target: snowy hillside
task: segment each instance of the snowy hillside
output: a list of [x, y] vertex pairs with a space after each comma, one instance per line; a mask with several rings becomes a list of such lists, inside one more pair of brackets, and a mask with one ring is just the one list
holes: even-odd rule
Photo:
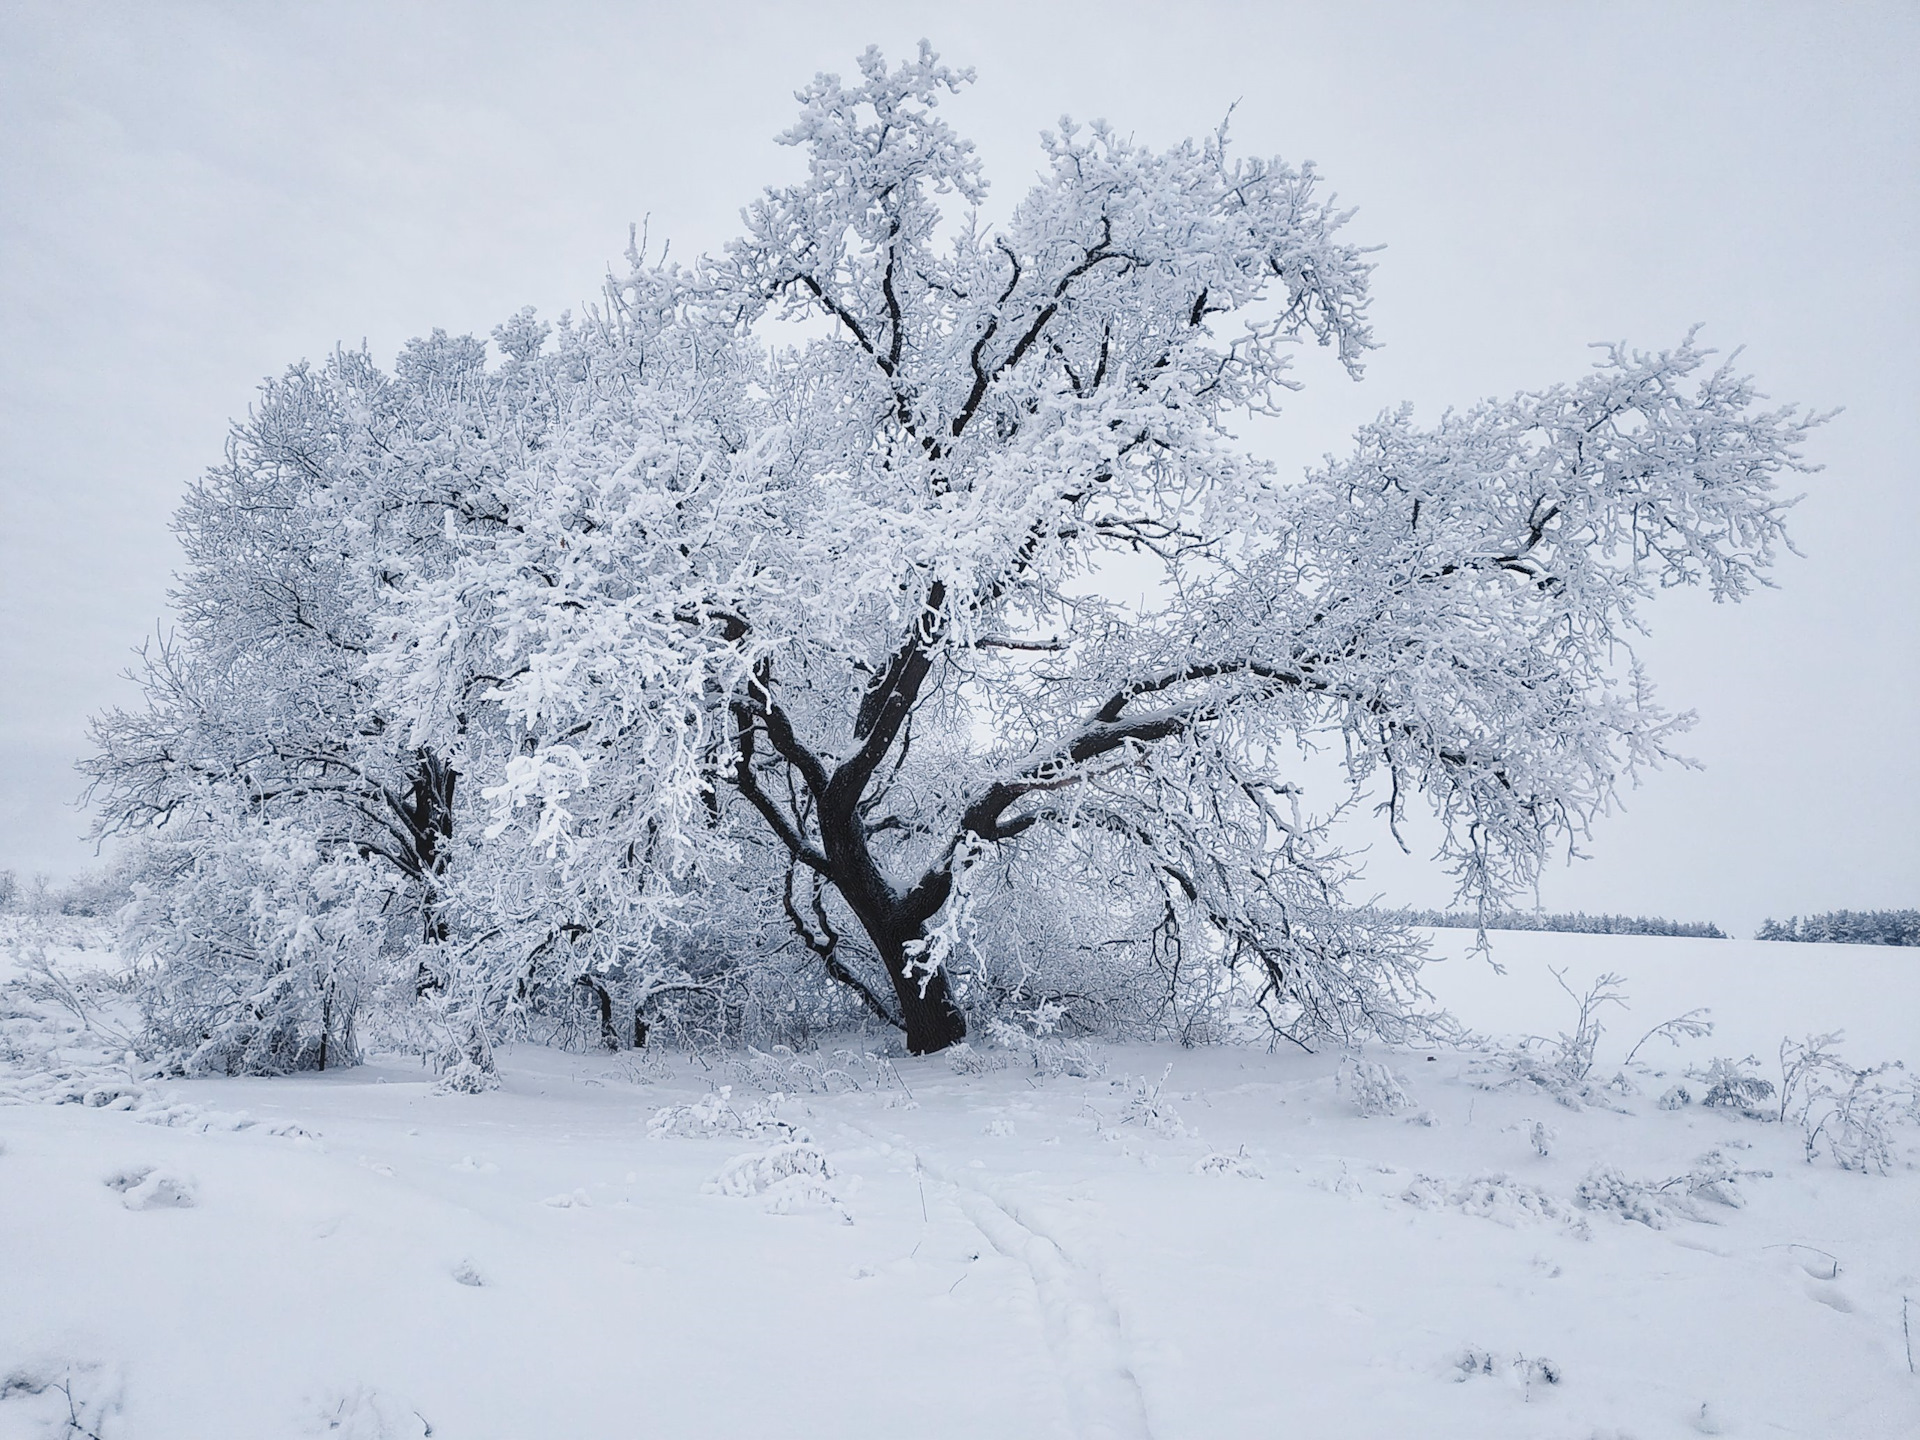
[[[1801, 1127], [1702, 1104], [1707, 1087], [1682, 1072], [1754, 1050], [1774, 1084], [1779, 1037], [1845, 1026], [1855, 1065], [1919, 1052], [1920, 967], [1887, 950], [1528, 934], [1495, 936], [1503, 979], [1443, 934], [1433, 987], [1476, 1030], [1554, 1034], [1575, 1023], [1549, 963], [1582, 993], [1599, 970], [1621, 972], [1633, 1009], [1611, 1008], [1590, 1074], [1561, 1080], [1496, 1045], [1350, 1056], [1233, 1047], [1059, 1046], [884, 1059], [874, 1037], [817, 1055], [732, 1059], [510, 1051], [494, 1094], [443, 1097], [420, 1070], [392, 1060], [305, 1078], [150, 1082], [109, 1061], [110, 1043], [15, 988], [0, 1013], [0, 1437], [501, 1437], [1239, 1437], [1887, 1437], [1920, 1433], [1920, 1391], [1902, 1322], [1920, 1329], [1920, 1129], [1891, 1117], [1891, 1174], [1805, 1161]], [[1653, 1041], [1623, 1073], [1625, 1050], [1660, 1019], [1711, 1004], [1721, 1032], [1678, 1049]]]

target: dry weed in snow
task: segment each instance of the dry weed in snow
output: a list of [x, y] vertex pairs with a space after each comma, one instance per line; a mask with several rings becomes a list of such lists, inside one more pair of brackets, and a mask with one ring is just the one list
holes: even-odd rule
[[779, 1091], [742, 1108], [733, 1104], [733, 1086], [723, 1086], [691, 1104], [664, 1106], [654, 1112], [647, 1125], [650, 1138], [744, 1138], [777, 1137], [787, 1139], [808, 1139], [804, 1130], [779, 1117], [777, 1110], [787, 1097]]
[[1418, 1174], [1401, 1195], [1406, 1202], [1427, 1210], [1450, 1208], [1512, 1228], [1528, 1224], [1556, 1223], [1581, 1239], [1591, 1234], [1586, 1219], [1575, 1209], [1540, 1188], [1503, 1173], [1489, 1173], [1463, 1180], [1453, 1180]]
[[824, 1153], [809, 1142], [796, 1140], [776, 1144], [763, 1151], [738, 1156], [727, 1162], [710, 1186], [715, 1193], [736, 1198], [764, 1197], [764, 1208], [770, 1213], [787, 1214], [810, 1208], [826, 1208], [839, 1215], [846, 1224], [853, 1218], [828, 1184], [836, 1173]]

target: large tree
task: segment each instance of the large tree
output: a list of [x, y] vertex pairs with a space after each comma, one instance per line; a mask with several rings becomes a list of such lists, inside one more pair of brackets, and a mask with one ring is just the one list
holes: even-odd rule
[[300, 365], [264, 386], [254, 409], [232, 434], [226, 457], [192, 488], [175, 521], [186, 559], [173, 593], [178, 630], [146, 648], [138, 674], [146, 706], [108, 712], [93, 723], [98, 752], [83, 764], [106, 834], [176, 833], [197, 815], [227, 823], [221, 807], [232, 798], [262, 821], [294, 821], [324, 847], [382, 861], [406, 881], [422, 935], [444, 934], [438, 894], [453, 835], [457, 749], [444, 742], [432, 747], [397, 725], [380, 676], [368, 669], [386, 593], [446, 551], [456, 515], [465, 529], [488, 523], [487, 458], [472, 416], [487, 405], [484, 345], [437, 336], [411, 344], [391, 377], [362, 352], [340, 352], [322, 366]]
[[[1336, 736], [1352, 794], [1379, 784], [1389, 821], [1426, 796], [1464, 890], [1489, 900], [1531, 879], [1550, 844], [1587, 826], [1622, 776], [1659, 757], [1682, 721], [1658, 709], [1626, 646], [1652, 589], [1697, 582], [1737, 599], [1770, 565], [1783, 531], [1775, 477], [1794, 468], [1807, 417], [1757, 408], [1752, 387], [1688, 342], [1652, 356], [1609, 347], [1586, 378], [1418, 426], [1402, 411], [1366, 427], [1352, 456], [1290, 482], [1234, 437], [1237, 419], [1278, 409], [1294, 341], [1318, 340], [1356, 377], [1369, 347], [1366, 262], [1308, 168], [1231, 155], [1224, 134], [1156, 153], [1100, 125], [1047, 135], [1041, 181], [995, 225], [974, 153], [937, 115], [938, 102], [965, 80], [924, 50], [896, 69], [869, 50], [856, 85], [824, 75], [800, 94], [805, 180], [764, 193], [725, 253], [681, 269], [634, 255], [631, 273], [547, 361], [566, 390], [540, 453], [509, 483], [512, 543], [472, 553], [462, 595], [491, 594], [512, 672], [492, 691], [526, 733], [503, 804], [533, 803], [547, 841], [574, 833], [579, 796], [617, 794], [629, 821], [600, 836], [662, 848], [729, 823], [776, 858], [742, 873], [779, 888], [794, 931], [922, 1053], [957, 1042], [967, 1027], [952, 986], [960, 950], [980, 943], [984, 886], [997, 912], [1057, 910], [1075, 888], [1124, 894], [1137, 946], [1173, 946], [1187, 965], [1239, 971], [1277, 1024], [1349, 1032], [1393, 1017], [1407, 953], [1344, 906], [1346, 867], [1298, 784], [1301, 743]], [[434, 673], [433, 625], [397, 640], [388, 667]], [[1152, 570], [1144, 602], [1122, 603], [1106, 579], [1115, 560]]]
[[[964, 80], [925, 50], [896, 68], [869, 50], [856, 83], [817, 78], [785, 139], [807, 157], [806, 178], [763, 194], [723, 252], [682, 265], [636, 250], [600, 305], [551, 329], [524, 313], [496, 331], [497, 365], [471, 340], [416, 341], [390, 379], [357, 356], [287, 378], [188, 508], [187, 667], [157, 671], [149, 714], [106, 721], [96, 774], [122, 820], [152, 823], [208, 783], [258, 814], [391, 863], [419, 896], [428, 951], [469, 957], [494, 1004], [558, 947], [589, 980], [637, 963], [661, 985], [754, 969], [784, 944], [822, 985], [897, 1025], [920, 1054], [961, 1040], [969, 1008], [1024, 1004], [1042, 1020], [1126, 1018], [1185, 1034], [1250, 1003], [1290, 1035], [1397, 1033], [1414, 983], [1416, 948], [1345, 897], [1352, 870], [1327, 821], [1373, 792], [1389, 825], [1426, 803], [1464, 895], [1486, 904], [1531, 881], [1550, 846], [1579, 834], [1685, 723], [1658, 708], [1628, 646], [1656, 588], [1695, 583], [1737, 600], [1773, 563], [1785, 504], [1775, 491], [1812, 419], [1759, 406], [1751, 385], [1687, 341], [1656, 355], [1606, 347], [1587, 377], [1418, 425], [1394, 411], [1364, 429], [1351, 456], [1289, 479], [1233, 430], [1280, 407], [1295, 345], [1318, 341], [1356, 379], [1368, 349], [1368, 264], [1310, 169], [1233, 155], [1224, 134], [1155, 152], [1100, 126], [1046, 135], [1040, 181], [995, 221], [974, 153], [937, 112]], [[1331, 794], [1308, 790], [1313, 747], [1341, 758]], [[491, 810], [451, 847], [454, 814]]]

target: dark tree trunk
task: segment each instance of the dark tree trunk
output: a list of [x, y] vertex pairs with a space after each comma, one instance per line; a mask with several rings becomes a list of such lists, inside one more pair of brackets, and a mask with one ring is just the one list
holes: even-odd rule
[[[411, 871], [420, 888], [423, 941], [430, 945], [445, 942], [450, 931], [440, 902], [439, 878], [446, 866], [454, 827], [453, 803], [458, 773], [436, 753], [423, 749], [415, 752], [410, 788], [403, 803], [395, 803], [411, 842]], [[416, 967], [415, 992], [419, 998], [442, 988], [442, 981], [422, 960]]]
[[613, 1022], [613, 1011], [611, 995], [606, 988], [591, 976], [582, 975], [576, 978], [576, 984], [589, 990], [593, 995], [597, 1004], [601, 1043], [608, 1051], [617, 1051], [621, 1048], [618, 1033]]
[[445, 868], [454, 827], [453, 802], [459, 773], [432, 751], [416, 751], [411, 787], [403, 813], [411, 837], [415, 862], [422, 891], [424, 939], [430, 943], [445, 941], [449, 930], [438, 902], [438, 880]]
[[[768, 824], [790, 855], [832, 886], [861, 923], [888, 973], [910, 1054], [930, 1054], [962, 1041], [968, 1031], [943, 968], [929, 974], [908, 968], [926, 941], [926, 927], [947, 901], [952, 890], [951, 852], [903, 893], [894, 887], [871, 848], [868, 812], [877, 798], [869, 794], [882, 761], [900, 745], [894, 768], [903, 763], [911, 732], [904, 729], [933, 663], [932, 650], [943, 628], [944, 583], [935, 579], [907, 638], [862, 695], [853, 729], [859, 747], [831, 767], [802, 742], [775, 697], [777, 687], [771, 658], [759, 661], [744, 694], [730, 704], [737, 728], [732, 781]], [[815, 910], [824, 935], [812, 938], [796, 907], [788, 873], [787, 912], [805, 941], [825, 959], [830, 976], [859, 990], [872, 1009], [883, 1010], [876, 997], [833, 960], [833, 938], [823, 911]], [[763, 735], [785, 768], [790, 809], [763, 787], [756, 769], [757, 740]], [[729, 618], [722, 632], [729, 641], [746, 634], [745, 622]]]
[[953, 1000], [945, 968], [930, 973], [910, 968], [909, 962], [926, 944], [925, 926], [940, 909], [951, 889], [951, 877], [942, 870], [902, 896], [886, 877], [869, 848], [861, 819], [850, 804], [832, 802], [837, 798], [831, 786], [817, 818], [830, 880], [862, 925], [881, 960], [892, 985], [909, 1054], [932, 1054], [966, 1038], [966, 1019]]
[[953, 1000], [945, 968], [937, 970], [930, 976], [907, 969], [906, 942], [876, 934], [871, 926], [867, 927], [892, 981], [909, 1053], [919, 1055], [935, 1053], [965, 1039], [967, 1032], [965, 1017]]

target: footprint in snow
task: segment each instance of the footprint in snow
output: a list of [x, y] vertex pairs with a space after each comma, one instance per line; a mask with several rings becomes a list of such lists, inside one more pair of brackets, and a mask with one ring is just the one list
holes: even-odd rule
[[1810, 1298], [1840, 1313], [1851, 1314], [1855, 1308], [1851, 1300], [1840, 1287], [1828, 1281], [1810, 1280], [1805, 1287]]

